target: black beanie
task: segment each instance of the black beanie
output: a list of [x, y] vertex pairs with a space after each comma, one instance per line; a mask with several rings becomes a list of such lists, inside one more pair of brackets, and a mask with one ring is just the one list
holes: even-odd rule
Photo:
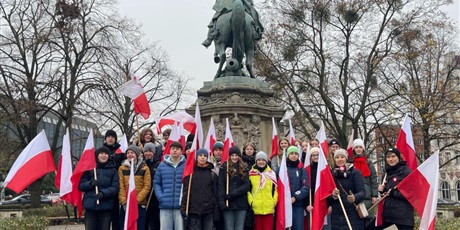
[[338, 146], [341, 147], [341, 146], [340, 142], [336, 139], [333, 139], [329, 141], [328, 145], [329, 147], [333, 145], [334, 144], [340, 145]]
[[103, 146], [95, 150], [95, 153], [96, 159], [100, 153], [105, 153], [109, 155], [110, 155], [110, 151], [107, 147]]
[[113, 130], [107, 130], [105, 134], [104, 140], [106, 140], [107, 137], [111, 136], [115, 138], [115, 142], [117, 142], [117, 133]]
[[236, 146], [234, 146], [230, 148], [229, 151], [229, 156], [233, 155], [231, 154], [236, 154], [240, 157], [241, 157], [241, 153], [240, 149]]
[[182, 144], [176, 141], [175, 141], [171, 143], [170, 148], [172, 147], [176, 147], [181, 149], [182, 151], [183, 147]]
[[385, 153], [385, 157], [389, 152], [390, 154], [390, 152], [395, 154], [396, 156], [397, 154], [398, 159], [401, 160], [402, 160], [400, 151], [395, 147], [393, 148], [389, 148]]

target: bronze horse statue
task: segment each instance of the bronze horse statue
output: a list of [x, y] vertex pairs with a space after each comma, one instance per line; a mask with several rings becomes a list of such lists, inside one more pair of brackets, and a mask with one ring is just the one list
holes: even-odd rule
[[231, 47], [232, 49], [232, 58], [227, 63], [225, 71], [225, 75], [244, 75], [241, 70], [242, 68], [243, 57], [245, 56], [246, 68], [251, 78], [255, 78], [252, 68], [255, 46], [255, 30], [254, 21], [250, 14], [245, 12], [245, 7], [241, 0], [234, 0], [232, 11], [226, 12], [219, 17], [216, 22], [217, 33], [214, 40], [215, 48], [215, 56], [214, 61], [220, 65], [214, 78], [218, 78], [224, 75], [222, 68], [226, 60], [226, 48]]

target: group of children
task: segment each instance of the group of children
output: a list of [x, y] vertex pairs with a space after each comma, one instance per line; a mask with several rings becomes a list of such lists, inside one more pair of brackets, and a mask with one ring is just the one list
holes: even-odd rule
[[[299, 143], [302, 149], [290, 145], [287, 139], [280, 138], [278, 154], [269, 159], [268, 155], [262, 151], [256, 152], [256, 146], [250, 143], [243, 146], [242, 152], [237, 146], [229, 148], [229, 159], [222, 163], [223, 142], [215, 142], [210, 152], [202, 147], [195, 152], [196, 158], [193, 173], [183, 178], [186, 160], [191, 145], [182, 146], [179, 142], [171, 142], [169, 152], [162, 161], [165, 145], [156, 140], [152, 129], [143, 129], [139, 141], [128, 147], [125, 153], [115, 153], [119, 147], [116, 134], [112, 129], [106, 132], [104, 145], [95, 151], [97, 163], [96, 169], [85, 172], [81, 179], [79, 189], [84, 192], [83, 203], [85, 210], [85, 229], [111, 229], [123, 229], [123, 224], [126, 206], [126, 199], [131, 164], [134, 164], [134, 175], [138, 208], [137, 229], [181, 230], [185, 228], [192, 230], [211, 230], [276, 229], [276, 207], [278, 200], [277, 180], [283, 156], [286, 153], [286, 165], [291, 193], [292, 213], [292, 230], [311, 229], [310, 215], [314, 212], [314, 189], [316, 185], [317, 168], [320, 151], [318, 140]], [[389, 180], [379, 185], [375, 168], [366, 155], [365, 146], [361, 139], [356, 139], [353, 143], [353, 153], [351, 158], [338, 141], [333, 139], [329, 141], [327, 158], [336, 186], [327, 200], [329, 211], [327, 223], [322, 229], [348, 229], [344, 214], [338, 200], [339, 195], [353, 229], [383, 229], [395, 223], [398, 229], [414, 229], [413, 208], [394, 186], [410, 173], [397, 148], [390, 148], [386, 153], [386, 167]], [[355, 206], [363, 202], [367, 209], [378, 201], [379, 194], [387, 196], [383, 213], [383, 225], [375, 227], [373, 212], [362, 220], [358, 215]], [[310, 146], [310, 170], [306, 170], [303, 166], [308, 146]], [[251, 226], [248, 222], [248, 211], [254, 214]], [[166, 140], [170, 134], [167, 130], [163, 135]], [[393, 213], [394, 208], [398, 209], [398, 214]], [[301, 158], [298, 152], [303, 152]]]

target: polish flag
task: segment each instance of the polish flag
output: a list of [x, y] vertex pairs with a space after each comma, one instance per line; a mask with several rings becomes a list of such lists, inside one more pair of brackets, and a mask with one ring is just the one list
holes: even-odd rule
[[223, 150], [221, 162], [226, 162], [229, 157], [229, 149], [235, 145], [233, 140], [231, 132], [229, 122], [227, 117], [226, 119], [226, 128], [224, 144], [224, 148]]
[[315, 191], [315, 197], [313, 206], [312, 223], [312, 229], [320, 229], [323, 227], [328, 210], [327, 203], [327, 199], [332, 193], [332, 192], [336, 187], [335, 183], [332, 176], [329, 166], [327, 165], [327, 161], [325, 156], [319, 153], [319, 158], [317, 171]]
[[[167, 142], [165, 148], [163, 152], [163, 156], [167, 155], [170, 154], [170, 146], [172, 142], [177, 141], [179, 142], [181, 137], [180, 130], [178, 122], [176, 122], [175, 124], [174, 122], [172, 129], [171, 128], [171, 133]], [[165, 157], [161, 158], [163, 159]]]
[[134, 175], [134, 164], [132, 161], [131, 163], [129, 180], [129, 184], [127, 194], [127, 201], [125, 217], [124, 222], [124, 230], [137, 230], [138, 209], [138, 205], [136, 195], [136, 191]]
[[159, 134], [160, 133], [162, 128], [167, 125], [173, 125], [178, 122], [183, 123], [184, 129], [190, 132], [194, 131], [196, 126], [195, 122], [195, 118], [186, 112], [185, 111], [181, 111], [176, 113], [175, 113], [168, 116], [160, 117], [158, 120], [157, 126], [157, 130], [160, 130]]
[[44, 130], [42, 130], [26, 147], [20, 154], [14, 163], [7, 176], [4, 182], [4, 187], [8, 188], [19, 194], [29, 185], [49, 172], [57, 171], [55, 165], [48, 141]]
[[410, 126], [411, 121], [410, 117], [406, 114], [403, 125], [398, 135], [397, 141], [396, 142], [396, 146], [400, 151], [403, 156], [403, 159], [407, 162], [407, 166], [413, 171], [416, 170], [417, 166], [416, 154], [411, 130], [411, 124]]
[[55, 180], [55, 184], [59, 191], [59, 197], [63, 200], [69, 203], [72, 203], [71, 195], [72, 189], [72, 184], [70, 180], [72, 175], [72, 161], [71, 156], [70, 141], [69, 130], [67, 127], [66, 132], [63, 138], [63, 144]]
[[81, 177], [85, 171], [92, 170], [96, 167], [96, 160], [95, 155], [93, 138], [93, 134], [92, 129], [89, 134], [86, 142], [85, 147], [80, 159], [77, 164], [73, 173], [71, 177], [72, 189], [71, 196], [73, 206], [77, 206], [78, 210], [78, 218], [80, 218], [82, 214], [83, 207], [82, 206], [82, 192], [78, 188], [80, 181]]
[[321, 127], [317, 134], [316, 139], [319, 140], [319, 146], [320, 148], [323, 152], [325, 157], [327, 158], [328, 150], [328, 144], [325, 131], [324, 123], [321, 123]]
[[195, 120], [196, 128], [195, 132], [191, 132], [193, 133], [198, 137], [197, 142], [197, 149], [201, 148], [204, 146], [203, 139], [204, 137], [201, 119], [200, 111], [198, 102], [196, 103]]
[[421, 218], [420, 225], [420, 229], [434, 230], [435, 228], [438, 193], [439, 181], [439, 150], [425, 161], [414, 171], [410, 174], [397, 185], [397, 189], [402, 193], [415, 209]]
[[123, 134], [123, 135], [120, 140], [119, 145], [120, 143], [120, 146], [116, 151], [115, 153], [118, 154], [125, 153], [128, 147], [128, 143], [127, 139], [126, 134]]
[[118, 91], [127, 97], [131, 98], [133, 100], [134, 104], [134, 108], [135, 114], [141, 114], [141, 115], [144, 119], [148, 119], [151, 113], [150, 108], [150, 106], [143, 88], [138, 80], [131, 79], [131, 80], [118, 87]]
[[288, 228], [292, 226], [292, 207], [291, 198], [290, 187], [287, 169], [286, 164], [286, 154], [283, 155], [279, 171], [278, 182], [278, 195], [277, 210], [276, 225], [276, 229], [284, 229]]
[[210, 154], [209, 153], [208, 161], [210, 161], [212, 154], [212, 148], [216, 141], [216, 137], [215, 126], [212, 117], [211, 118], [211, 119], [209, 127], [205, 144], [204, 143], [204, 148], [208, 150]]
[[[307, 173], [308, 177], [309, 178], [311, 178], [311, 164], [310, 160], [311, 156], [310, 148], [310, 144], [308, 142], [307, 147], [306, 156], [304, 162], [304, 167]], [[311, 179], [310, 179], [309, 180], [310, 184], [310, 189], [311, 187]]]
[[352, 132], [349, 138], [348, 147], [347, 145], [347, 150], [349, 158], [352, 158], [353, 156], [353, 149], [354, 133], [354, 129], [352, 129]]
[[300, 162], [299, 165], [299, 167], [304, 167], [304, 162], [301, 162], [301, 161], [303, 154], [302, 148], [300, 144], [297, 145], [299, 158], [298, 158]]
[[182, 150], [183, 154], [185, 154], [186, 138], [184, 130], [183, 123], [179, 123], [177, 127], [180, 137], [178, 142], [183, 146]]
[[189, 156], [187, 158], [182, 178], [182, 182], [185, 180], [183, 179], [190, 175], [193, 174], [194, 170], [194, 167], [196, 159], [195, 154], [197, 150], [197, 138], [196, 134], [193, 141], [191, 147]]
[[273, 117], [272, 118], [272, 136], [272, 140], [271, 151], [270, 160], [275, 156], [278, 154], [278, 148], [279, 150], [278, 141], [278, 137], [276, 127], [275, 121]]
[[375, 226], [377, 227], [382, 225], [383, 223], [383, 216], [382, 216], [385, 200], [381, 201], [378, 205], [377, 211], [375, 215], [376, 220], [375, 222]]
[[290, 134], [289, 132], [290, 136], [290, 145], [293, 146], [295, 145], [295, 135], [293, 127], [290, 119], [289, 118], [289, 122]]

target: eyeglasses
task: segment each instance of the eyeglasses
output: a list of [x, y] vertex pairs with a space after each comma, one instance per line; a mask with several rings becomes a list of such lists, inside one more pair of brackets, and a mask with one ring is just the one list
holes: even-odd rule
[[319, 156], [319, 154], [311, 154], [311, 156]]

